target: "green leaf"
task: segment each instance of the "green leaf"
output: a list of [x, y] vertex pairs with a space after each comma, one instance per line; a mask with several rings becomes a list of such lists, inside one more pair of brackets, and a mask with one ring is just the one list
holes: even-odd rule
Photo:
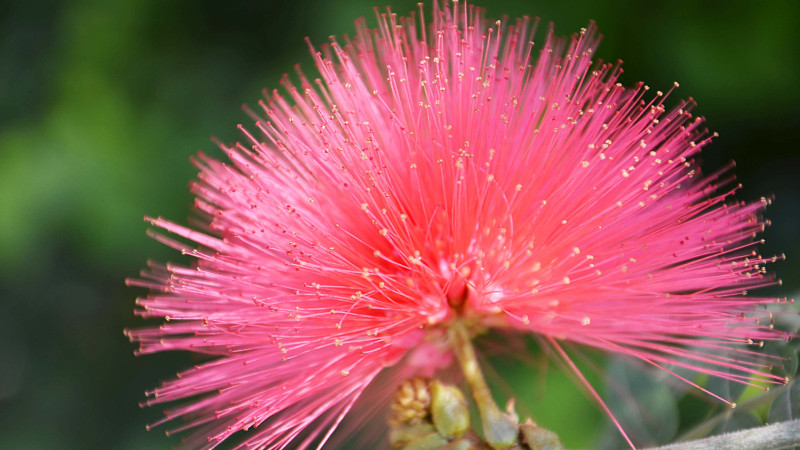
[[798, 349], [795, 347], [784, 342], [777, 343], [773, 342], [768, 347], [769, 352], [784, 359], [780, 360], [776, 360], [774, 363], [774, 371], [776, 375], [792, 378], [798, 370]]
[[772, 405], [769, 412], [769, 422], [773, 423], [792, 420], [800, 418], [800, 384], [793, 380], [790, 384], [782, 388], [782, 391], [775, 400]]
[[[745, 390], [748, 385], [716, 376], [709, 376], [706, 388], [710, 391], [719, 396], [732, 402], [736, 402]], [[741, 373], [733, 371], [726, 367], [721, 366], [719, 367], [715, 367], [714, 370], [727, 374], [735, 373], [736, 375]], [[723, 356], [728, 356], [726, 352]]]
[[764, 424], [752, 412], [739, 409], [734, 409], [719, 423], [715, 427], [712, 435], [722, 434], [734, 431], [758, 427]]
[[[670, 375], [666, 372], [651, 370], [639, 363], [615, 358], [607, 371], [606, 400], [609, 407], [634, 443], [641, 446], [653, 446], [669, 442], [676, 436], [679, 423], [679, 415], [676, 398], [667, 379]], [[627, 445], [621, 438], [618, 431], [614, 430], [607, 433], [600, 448], [620, 448]]]

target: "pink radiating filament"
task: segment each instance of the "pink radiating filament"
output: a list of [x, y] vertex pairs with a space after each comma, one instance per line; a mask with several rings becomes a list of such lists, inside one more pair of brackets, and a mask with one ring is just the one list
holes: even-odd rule
[[668, 110], [663, 104], [670, 92], [653, 94], [643, 83], [630, 90], [619, 83], [620, 65], [592, 61], [599, 40], [594, 24], [565, 40], [548, 31], [542, 46], [532, 44], [535, 27], [526, 17], [515, 22], [489, 22], [478, 7], [434, 5], [432, 23], [381, 13], [377, 31], [358, 20], [356, 36], [311, 49], [321, 78], [309, 81], [298, 69], [299, 84], [282, 79], [286, 94], [268, 93], [254, 127], [241, 128], [246, 141], [222, 148], [229, 163], [200, 154], [194, 161], [201, 172], [192, 187], [201, 224], [194, 230], [157, 217], [146, 220], [182, 240], [153, 233], [161, 242], [197, 259], [192, 267], [152, 263], [132, 284], [152, 290], [137, 302], [139, 316], [166, 318], [163, 326], [126, 331], [142, 353], [184, 349], [215, 357], [148, 392], [148, 405], [182, 400], [159, 423], [185, 420], [169, 432], [188, 430], [187, 444], [211, 448], [241, 430], [247, 430], [241, 445], [275, 448], [324, 444], [377, 374], [392, 366], [406, 375], [437, 370], [449, 349], [442, 328], [461, 318], [485, 325], [539, 334], [577, 371], [558, 342], [571, 342], [638, 358], [659, 368], [682, 367], [748, 384], [784, 382], [767, 371], [771, 360], [741, 346], [789, 337], [771, 328], [770, 298], [747, 296], [746, 291], [777, 283], [763, 267], [776, 259], [759, 256], [754, 236], [766, 226], [761, 213], [770, 200], [747, 203], [732, 200], [738, 187], [729, 166], [705, 178], [693, 159], [711, 137], [687, 100]]

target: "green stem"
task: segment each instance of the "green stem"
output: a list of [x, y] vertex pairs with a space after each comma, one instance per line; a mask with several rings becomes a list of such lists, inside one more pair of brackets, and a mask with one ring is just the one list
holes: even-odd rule
[[502, 413], [495, 403], [478, 363], [468, 330], [461, 321], [457, 321], [450, 327], [449, 332], [451, 344], [459, 364], [478, 408], [486, 441], [492, 448], [497, 450], [510, 448], [516, 444], [519, 428], [516, 420], [509, 415]]

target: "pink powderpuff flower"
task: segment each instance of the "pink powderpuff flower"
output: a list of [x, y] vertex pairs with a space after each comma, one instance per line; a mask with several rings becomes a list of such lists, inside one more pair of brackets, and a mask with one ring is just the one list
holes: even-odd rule
[[[254, 127], [240, 127], [246, 142], [221, 146], [229, 163], [200, 154], [194, 162], [201, 172], [192, 187], [200, 220], [193, 229], [157, 217], [149, 222], [184, 241], [156, 233], [154, 238], [197, 259], [192, 267], [154, 263], [130, 284], [152, 290], [137, 302], [139, 316], [166, 320], [160, 327], [125, 331], [143, 354], [178, 349], [212, 356], [148, 393], [147, 405], [179, 401], [159, 423], [181, 421], [170, 432], [193, 429], [186, 439], [190, 446], [213, 447], [237, 433], [242, 446], [277, 448], [323, 445], [348, 414], [356, 423], [373, 415], [400, 378], [433, 372], [450, 364], [446, 329], [453, 321], [536, 334], [582, 376], [563, 349], [570, 342], [637, 358], [693, 384], [678, 367], [749, 384], [785, 382], [768, 371], [770, 360], [743, 345], [790, 337], [772, 328], [766, 304], [780, 300], [748, 296], [746, 291], [777, 283], [763, 265], [776, 260], [755, 253], [767, 199], [749, 203], [732, 200], [738, 187], [729, 167], [704, 177], [694, 159], [712, 137], [686, 100], [670, 110], [664, 104], [667, 94], [640, 84], [631, 89], [618, 84], [621, 66], [592, 60], [599, 38], [593, 24], [567, 40], [548, 32], [540, 48], [532, 42], [536, 21], [488, 21], [477, 7], [434, 3], [432, 21], [427, 25], [422, 10], [408, 18], [379, 13], [376, 31], [359, 19], [356, 36], [311, 49], [320, 78], [281, 81], [286, 93], [267, 93]], [[352, 406], [377, 376], [381, 383], [364, 411]]]

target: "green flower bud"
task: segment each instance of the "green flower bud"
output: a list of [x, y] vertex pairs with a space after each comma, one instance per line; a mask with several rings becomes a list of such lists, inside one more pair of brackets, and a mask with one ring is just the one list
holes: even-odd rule
[[438, 450], [448, 444], [448, 441], [437, 433], [433, 432], [416, 440], [403, 447], [403, 450]]
[[559, 438], [554, 432], [542, 428], [535, 424], [530, 419], [525, 424], [520, 425], [520, 430], [523, 442], [532, 450], [563, 450], [564, 447]]
[[460, 436], [468, 430], [470, 426], [470, 415], [466, 400], [462, 392], [455, 386], [442, 383], [437, 380], [433, 380], [430, 385], [431, 399], [431, 412], [433, 423], [440, 435], [448, 439]]

